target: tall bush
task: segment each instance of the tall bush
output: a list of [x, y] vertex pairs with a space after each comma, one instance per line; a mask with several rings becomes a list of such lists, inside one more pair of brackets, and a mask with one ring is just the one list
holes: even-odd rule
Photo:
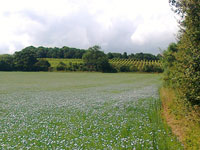
[[[173, 52], [168, 50], [165, 54], [164, 60], [168, 62], [165, 67], [169, 73], [166, 77], [170, 80], [173, 87], [175, 89], [178, 91], [180, 97], [189, 101], [193, 104], [200, 105], [200, 0], [170, 0], [170, 4], [171, 4], [175, 12], [181, 16], [179, 21], [180, 25], [180, 31], [178, 36], [179, 40], [177, 46], [177, 52]], [[173, 57], [171, 63], [170, 61], [170, 57]]]
[[110, 72], [111, 65], [110, 67], [109, 61], [106, 54], [102, 51], [101, 52], [101, 47], [97, 46], [96, 46], [89, 48], [87, 51], [83, 56], [83, 60], [84, 62], [91, 71], [109, 72]]

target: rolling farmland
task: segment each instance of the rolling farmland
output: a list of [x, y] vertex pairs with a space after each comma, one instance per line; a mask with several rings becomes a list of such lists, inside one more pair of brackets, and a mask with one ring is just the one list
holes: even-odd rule
[[[109, 61], [112, 65], [120, 67], [121, 66], [135, 66], [138, 70], [142, 70], [146, 64], [147, 66], [150, 65], [161, 66], [161, 62], [159, 61], [154, 60], [156, 61], [137, 60], [127, 59], [110, 59]], [[42, 59], [48, 60], [51, 65], [51, 67], [55, 68], [60, 62], [62, 62], [66, 64], [66, 65], [73, 64], [78, 64], [83, 63], [83, 60], [81, 59], [64, 59], [48, 58], [44, 58]]]

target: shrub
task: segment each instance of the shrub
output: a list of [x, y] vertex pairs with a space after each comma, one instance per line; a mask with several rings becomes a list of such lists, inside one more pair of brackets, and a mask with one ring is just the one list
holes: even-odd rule
[[62, 71], [66, 70], [66, 64], [62, 62], [60, 62], [57, 66], [57, 68], [56, 66], [57, 71]]
[[153, 65], [145, 65], [142, 70], [144, 72], [153, 72]]
[[0, 71], [11, 71], [15, 69], [14, 64], [13, 56], [12, 55], [4, 54], [5, 55], [0, 55]]
[[121, 65], [123, 66], [120, 66], [119, 71], [122, 72], [130, 72], [130, 67], [125, 65]]
[[163, 72], [163, 70], [160, 66], [154, 65], [145, 65], [142, 70], [144, 72], [155, 72], [159, 73]]
[[48, 71], [48, 70], [50, 66], [49, 62], [46, 60], [39, 60], [36, 64], [35, 62], [36, 71]]
[[98, 46], [94, 46], [94, 47], [89, 48], [85, 54], [83, 56], [83, 60], [84, 62], [87, 66], [89, 70], [89, 71], [93, 71], [108, 72], [110, 67], [110, 65], [106, 54], [102, 51], [99, 50], [102, 49]]
[[32, 46], [28, 47], [22, 50], [23, 51], [15, 52], [14, 57], [14, 63], [17, 70], [22, 71], [35, 71], [36, 67], [35, 69], [35, 63], [39, 62], [38, 61], [36, 57], [36, 54], [33, 47]]
[[131, 72], [137, 72], [138, 70], [138, 68], [136, 66], [132, 65], [131, 65], [129, 69], [130, 69]]
[[178, 93], [181, 99], [185, 99], [189, 101], [194, 105], [200, 105], [200, 64], [200, 28], [200, 12], [200, 4], [199, 0], [170, 0], [170, 3], [173, 7], [176, 14], [177, 12], [180, 16], [180, 21], [179, 19], [180, 24], [179, 37], [178, 35], [179, 40], [177, 46], [178, 51], [174, 54], [175, 60], [174, 64], [174, 68], [168, 68], [171, 73], [172, 77], [172, 79], [170, 79], [172, 83], [174, 88]]

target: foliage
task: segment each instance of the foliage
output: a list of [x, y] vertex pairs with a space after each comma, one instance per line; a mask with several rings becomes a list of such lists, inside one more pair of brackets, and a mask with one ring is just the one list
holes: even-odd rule
[[134, 65], [132, 65], [129, 67], [130, 71], [131, 72], [135, 72], [139, 71], [137, 67]]
[[137, 55], [136, 53], [132, 59], [141, 60], [159, 60], [157, 57], [151, 54], [137, 53]]
[[57, 66], [57, 70], [60, 71], [64, 71], [66, 68], [66, 64], [62, 62], [60, 62]]
[[[64, 70], [69, 71], [90, 71], [113, 72], [120, 72], [120, 67], [122, 71], [130, 72], [142, 71], [143, 66], [152, 64], [160, 66], [159, 63], [159, 59], [161, 59], [160, 55], [156, 56], [151, 54], [142, 53], [132, 54], [128, 55], [125, 51], [123, 54], [119, 53], [112, 53], [104, 54], [103, 52], [97, 52], [98, 56], [103, 58], [95, 60], [97, 56], [89, 55], [90, 52], [82, 49], [70, 48], [65, 46], [62, 48], [53, 47], [55, 48], [49, 48], [41, 46], [39, 47], [30, 46], [25, 48], [21, 51], [17, 52], [13, 55], [9, 55], [13, 60], [9, 58], [9, 61], [0, 59], [1, 60], [0, 65], [0, 70], [9, 71], [17, 70], [20, 71], [48, 71], [46, 70], [52, 71], [57, 70], [58, 62], [63, 61], [66, 65]], [[92, 65], [86, 63], [81, 59], [86, 52], [89, 57], [87, 59], [93, 60]], [[38, 62], [38, 60], [44, 60], [51, 61], [50, 63], [52, 67], [48, 67], [47, 63], [45, 68], [45, 62]], [[100, 51], [100, 47], [95, 46], [90, 49], [96, 49]], [[130, 68], [124, 70], [123, 68]], [[39, 65], [43, 65], [40, 68]]]
[[153, 72], [162, 73], [163, 71], [164, 70], [160, 67], [155, 65], [144, 65], [143, 69], [141, 70], [144, 72]]
[[119, 67], [119, 72], [130, 72], [130, 67], [128, 66], [123, 65]]
[[154, 68], [152, 69], [153, 71], [152, 72], [162, 73], [164, 70], [162, 67], [155, 65], [150, 65]]
[[[142, 70], [141, 66], [140, 65], [139, 69], [137, 65], [131, 65], [121, 64], [121, 65], [112, 64], [113, 60], [121, 61], [122, 63], [128, 61], [126, 60], [133, 61], [153, 61], [157, 61], [162, 58], [161, 55], [157, 55], [157, 56], [150, 54], [145, 53], [127, 54], [127, 52], [122, 53], [124, 54], [118, 53], [113, 53], [109, 52], [108, 54], [100, 54], [101, 52], [98, 54], [103, 56], [104, 62], [100, 59], [95, 62], [94, 58], [90, 58], [94, 60], [93, 65], [85, 64], [82, 60], [83, 55], [87, 52], [90, 53], [86, 50], [82, 49], [72, 48], [65, 46], [61, 48], [55, 47], [54, 48], [41, 46], [39, 47], [29, 46], [16, 53], [13, 55], [1, 55], [0, 58], [0, 71], [15, 71], [13, 70], [22, 71], [45, 71], [49, 70], [50, 71], [57, 70], [55, 66], [57, 66], [60, 61], [58, 62], [54, 61], [50, 58], [54, 58], [55, 60], [60, 59], [65, 59], [64, 63], [68, 65], [71, 61], [73, 63], [71, 64], [66, 66], [64, 70], [71, 71], [92, 71], [111, 72], [115, 72], [120, 71], [120, 67], [122, 67], [122, 71], [123, 69], [122, 65], [127, 68], [129, 67], [133, 68], [130, 70], [125, 68], [125, 70], [134, 72], [138, 70]], [[49, 68], [47, 62], [38, 62], [38, 60], [43, 59], [45, 58], [46, 60], [51, 59], [52, 63], [50, 64], [54, 67]], [[96, 48], [100, 50], [100, 47], [94, 45], [93, 49]], [[70, 61], [66, 63], [66, 59], [70, 59]], [[3, 57], [8, 59], [2, 59]], [[39, 65], [43, 65], [40, 68]], [[106, 60], [110, 59], [109, 62]], [[138, 68], [134, 68], [134, 67], [134, 66]], [[93, 48], [88, 48], [91, 49]], [[104, 66], [103, 68], [101, 67]]]
[[2, 55], [0, 58], [0, 70], [5, 71], [15, 71], [13, 70], [22, 71], [48, 71], [48, 69], [50, 66], [49, 62], [46, 60], [40, 60], [38, 61], [36, 56], [35, 49], [35, 48], [31, 46], [22, 50], [22, 51], [17, 52], [16, 51], [14, 55]]
[[177, 98], [176, 94], [173, 89], [166, 88], [162, 88], [160, 91], [162, 101], [163, 109], [163, 114], [165, 118], [166, 121], [172, 129], [173, 132], [179, 139], [184, 145], [184, 148], [190, 150], [196, 150], [200, 149], [200, 118], [199, 114], [200, 110], [200, 107], [195, 107], [195, 108], [190, 105], [185, 106], [187, 105], [184, 103], [188, 103], [186, 100], [186, 102], [178, 98]]
[[78, 59], [82, 58], [83, 55], [86, 51], [82, 49], [72, 48], [65, 46], [61, 48], [56, 47], [52, 48], [49, 48], [41, 46], [37, 48], [35, 48], [35, 50], [37, 58], [73, 58]]
[[152, 60], [150, 61], [155, 60], [159, 60], [163, 57], [160, 55], [158, 55], [156, 56], [152, 54], [144, 53], [139, 53], [133, 54], [132, 52], [129, 56], [125, 51], [123, 54], [119, 53], [113, 53], [109, 52], [107, 55], [108, 58], [111, 59], [126, 59], [141, 60], [145, 60], [149, 61]]
[[[200, 64], [200, 25], [199, 27], [200, 21], [200, 0], [170, 0], [171, 5], [174, 7], [174, 11], [181, 15], [180, 24], [180, 28], [179, 39], [177, 47], [178, 50], [174, 52], [172, 51], [165, 52], [165, 56], [164, 60], [169, 63], [165, 63], [166, 73], [166, 77], [168, 84], [178, 91], [179, 95], [182, 99], [186, 99], [195, 105], [195, 104], [200, 105]], [[172, 58], [172, 62], [168, 61]]]
[[50, 67], [50, 63], [46, 60], [39, 60], [39, 61], [35, 63], [36, 71], [48, 71], [49, 67]]
[[6, 54], [4, 55], [0, 55], [0, 71], [13, 71], [14, 69], [13, 56], [11, 55]]
[[169, 48], [165, 51], [164, 52], [163, 54], [164, 58], [162, 61], [163, 61], [163, 66], [165, 71], [164, 72], [164, 82], [165, 80], [164, 84], [167, 86], [169, 86], [173, 87], [173, 83], [177, 81], [174, 80], [175, 76], [175, 73], [174, 72], [176, 69], [175, 65], [176, 61], [175, 54], [176, 54], [178, 50], [177, 48], [177, 44], [176, 43], [172, 43], [167, 47]]
[[[84, 56], [83, 55], [88, 51], [84, 49], [73, 48], [65, 46], [61, 48], [55, 47], [54, 48], [50, 47], [45, 47], [41, 46], [39, 47], [29, 46], [24, 49], [32, 47], [30, 48], [34, 51], [35, 51], [37, 59], [38, 58], [58, 58], [63, 59], [61, 58], [74, 59], [80, 59]], [[128, 54], [126, 53], [128, 52], [120, 53], [114, 53], [110, 52], [106, 54], [109, 60], [110, 59], [126, 59], [143, 60], [159, 60], [163, 57], [159, 54], [156, 56], [152, 54], [144, 53], [140, 53], [132, 54], [134, 53]]]
[[103, 51], [100, 51], [101, 48], [99, 46], [95, 46], [90, 48], [89, 48], [87, 52], [83, 55], [83, 61], [88, 67], [89, 69], [90, 67], [92, 71], [109, 72], [110, 68], [111, 68], [109, 62], [109, 61], [106, 55]]
[[36, 64], [38, 60], [37, 59], [36, 54], [34, 50], [34, 47], [30, 46], [31, 47], [28, 47], [22, 50], [23, 51], [15, 52], [14, 57], [14, 63], [17, 70], [24, 71], [33, 71], [37, 70], [35, 68], [35, 62]]

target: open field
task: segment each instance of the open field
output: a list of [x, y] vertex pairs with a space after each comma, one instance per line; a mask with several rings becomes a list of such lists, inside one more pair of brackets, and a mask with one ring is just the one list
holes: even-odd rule
[[83, 63], [83, 60], [81, 59], [66, 59], [52, 58], [39, 58], [41, 59], [48, 60], [48, 61], [51, 65], [51, 67], [56, 68], [59, 63], [62, 62], [66, 64], [67, 65], [69, 65], [69, 63], [73, 63], [71, 64], [77, 63], [78, 64]]
[[48, 73], [41, 72], [37, 73], [15, 72], [0, 72], [0, 149], [92, 149], [155, 149], [166, 149], [173, 150], [182, 149], [181, 145], [171, 133], [162, 120], [160, 116], [160, 102], [158, 92], [161, 76], [157, 74], [139, 74], [123, 73], [113, 74], [91, 73]]

